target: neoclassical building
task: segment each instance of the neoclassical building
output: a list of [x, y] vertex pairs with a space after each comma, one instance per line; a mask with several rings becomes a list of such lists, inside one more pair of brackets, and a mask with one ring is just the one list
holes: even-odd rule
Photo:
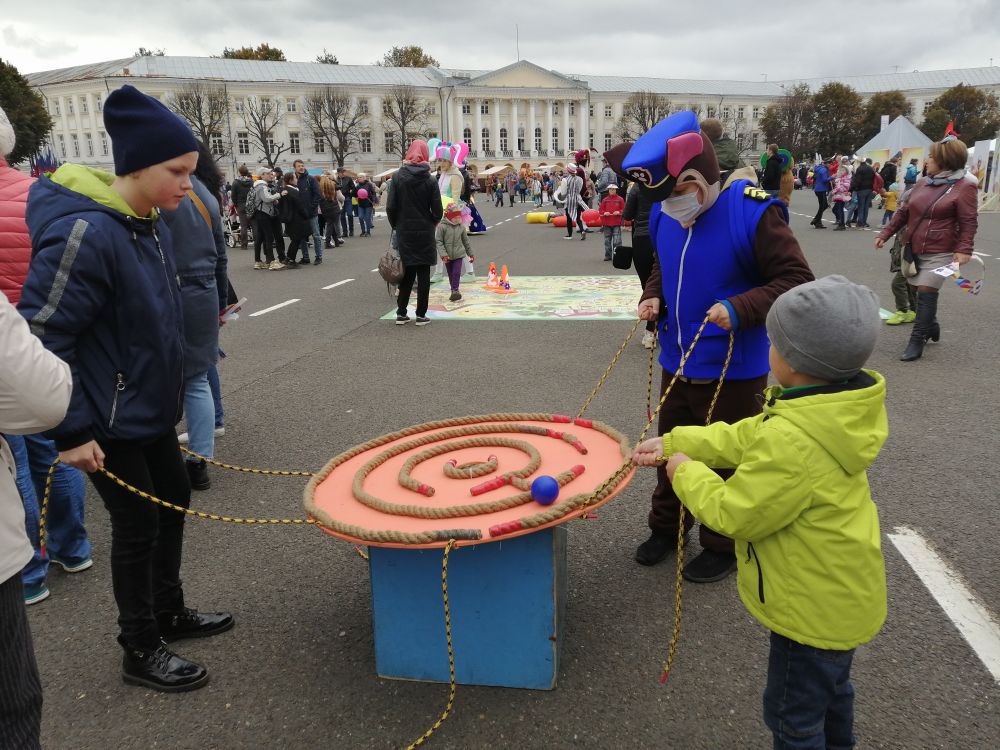
[[406, 85], [422, 102], [426, 135], [469, 144], [471, 164], [481, 170], [506, 164], [563, 164], [569, 151], [589, 147], [602, 152], [616, 143], [615, 129], [629, 95], [642, 91], [665, 95], [674, 107], [720, 118], [740, 142], [747, 158], [755, 158], [764, 146], [758, 127], [766, 107], [780, 98], [785, 88], [804, 81], [814, 90], [833, 79], [850, 85], [864, 96], [898, 88], [911, 100], [917, 122], [933, 98], [960, 82], [1000, 94], [1000, 67], [765, 82], [581, 75], [555, 72], [523, 60], [494, 71], [339, 65], [149, 55], [26, 75], [30, 84], [43, 95], [54, 121], [52, 143], [57, 157], [104, 168], [111, 167], [110, 144], [100, 115], [106, 94], [127, 82], [168, 103], [194, 81], [223, 88], [229, 105], [223, 124], [210, 136], [211, 146], [231, 174], [241, 162], [253, 167], [263, 162], [264, 153], [255, 147], [244, 117], [250, 98], [273, 100], [281, 116], [270, 137], [284, 148], [281, 163], [299, 158], [318, 168], [335, 164], [327, 144], [313, 135], [303, 114], [309, 97], [329, 86], [349, 96], [364, 121], [344, 166], [373, 175], [399, 165], [397, 137], [382, 115], [394, 88]]

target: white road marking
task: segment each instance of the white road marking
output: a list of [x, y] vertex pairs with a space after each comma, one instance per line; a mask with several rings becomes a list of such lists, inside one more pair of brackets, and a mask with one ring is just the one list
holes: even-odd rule
[[321, 289], [325, 290], [329, 290], [347, 283], [354, 281], [354, 279], [346, 279], [341, 281], [340, 281], [324, 287]]
[[295, 298], [264, 309], [251, 314], [249, 317], [254, 317], [262, 315], [298, 302], [301, 299]]
[[978, 256], [985, 257], [993, 257], [989, 254], [984, 253], [977, 251], [973, 251], [973, 254]]
[[371, 269], [370, 273], [371, 272], [373, 273], [378, 272], [379, 269], [377, 268], [373, 268], [375, 269]]
[[895, 533], [887, 535], [958, 629], [961, 634], [996, 681], [1000, 685], [1000, 626], [971, 590], [965, 584], [947, 565], [919, 533], [906, 527], [897, 527]]

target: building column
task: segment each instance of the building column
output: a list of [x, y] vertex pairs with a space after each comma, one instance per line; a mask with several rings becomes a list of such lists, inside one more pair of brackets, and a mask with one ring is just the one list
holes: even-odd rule
[[[518, 152], [518, 145], [517, 141], [518, 137], [518, 102], [516, 98], [511, 100], [510, 104], [511, 112], [511, 123], [513, 143], [512, 142], [511, 152]], [[515, 153], [515, 158], [520, 158], [520, 153]]]
[[500, 151], [500, 129], [501, 125], [500, 112], [500, 107], [501, 101], [498, 97], [493, 99], [493, 126], [491, 134], [491, 146], [496, 159], [502, 158]]
[[474, 116], [473, 148], [478, 158], [483, 158], [482, 127], [482, 123], [481, 106], [482, 100], [474, 99], [472, 105]]
[[[589, 136], [590, 130], [589, 105], [587, 99], [582, 99], [578, 102], [579, 112], [579, 127], [582, 132], [582, 143], [581, 148], [590, 148]], [[596, 133], [594, 146], [597, 148]], [[599, 149], [601, 152], [603, 149]]]
[[448, 140], [455, 143], [460, 143], [463, 139], [463, 128], [462, 101], [459, 97], [454, 97], [451, 103], [449, 116], [450, 120], [448, 128]]
[[560, 137], [561, 145], [568, 158], [570, 156], [569, 149], [569, 129], [571, 120], [570, 117], [570, 100], [566, 99], [561, 102], [561, 108], [562, 124]]
[[535, 147], [534, 134], [534, 130], [536, 126], [536, 100], [532, 98], [529, 102], [529, 121], [526, 128], [526, 137], [529, 138], [528, 143], [528, 149], [532, 158], [538, 157], [538, 151]]
[[545, 131], [543, 134], [543, 142], [546, 152], [546, 156], [552, 156], [553, 146], [552, 134], [553, 126], [553, 105], [554, 103], [552, 99], [545, 100], [546, 108], [546, 116], [545, 120], [546, 124]]
[[[384, 141], [385, 129], [383, 107], [383, 101], [381, 97], [373, 97], [368, 99], [370, 116], [369, 121], [371, 124], [372, 148], [371, 153], [367, 157], [373, 160], [377, 160], [380, 155], [384, 153], [385, 139]], [[362, 154], [361, 158], [364, 160], [366, 156]], [[283, 122], [286, 118], [282, 117]]]

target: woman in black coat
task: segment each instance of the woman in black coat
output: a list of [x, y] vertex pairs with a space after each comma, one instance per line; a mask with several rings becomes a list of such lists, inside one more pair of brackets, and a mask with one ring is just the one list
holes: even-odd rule
[[407, 310], [414, 279], [417, 283], [416, 326], [423, 326], [431, 321], [426, 317], [428, 305], [431, 267], [437, 263], [435, 230], [443, 215], [440, 188], [430, 173], [428, 145], [424, 140], [415, 140], [410, 145], [403, 164], [390, 183], [386, 208], [388, 221], [396, 233], [399, 253], [405, 272], [399, 284], [396, 324], [403, 325], [409, 321]]
[[[297, 176], [293, 171], [283, 175], [284, 188], [281, 194], [283, 199], [279, 205], [280, 217], [285, 226], [286, 233], [290, 240], [290, 244], [287, 256], [287, 267], [292, 268], [300, 267], [295, 258], [302, 239], [308, 237], [311, 233], [309, 221], [310, 211], [297, 186]], [[317, 257], [316, 264], [321, 263], [321, 258]]]

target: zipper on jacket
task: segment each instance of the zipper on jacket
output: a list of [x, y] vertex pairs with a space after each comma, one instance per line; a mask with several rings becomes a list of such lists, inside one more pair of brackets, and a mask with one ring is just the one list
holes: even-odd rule
[[764, 584], [764, 576], [759, 558], [751, 542], [748, 542], [747, 560], [745, 561], [749, 562], [752, 556], [756, 563], [758, 572], [758, 596], [761, 603], [765, 603]]
[[[681, 358], [683, 358], [685, 351], [682, 342], [682, 332], [680, 316], [680, 297], [682, 288], [684, 268], [686, 253], [693, 235], [693, 224], [688, 230], [687, 238], [681, 252], [675, 304], [675, 319], [677, 327], [677, 342]], [[680, 373], [684, 372], [681, 368]]]
[[[930, 230], [933, 217], [933, 210], [939, 199], [935, 199], [928, 211], [926, 218], [926, 225], [924, 241], [924, 245], [926, 245]], [[950, 193], [954, 186], [955, 185], [951, 185], [940, 195], [940, 199], [942, 199]]]
[[116, 375], [116, 380], [115, 391], [108, 425], [109, 429], [113, 429], [117, 410], [120, 393], [124, 391], [126, 386], [124, 381], [124, 377], [123, 373], [119, 372]]

